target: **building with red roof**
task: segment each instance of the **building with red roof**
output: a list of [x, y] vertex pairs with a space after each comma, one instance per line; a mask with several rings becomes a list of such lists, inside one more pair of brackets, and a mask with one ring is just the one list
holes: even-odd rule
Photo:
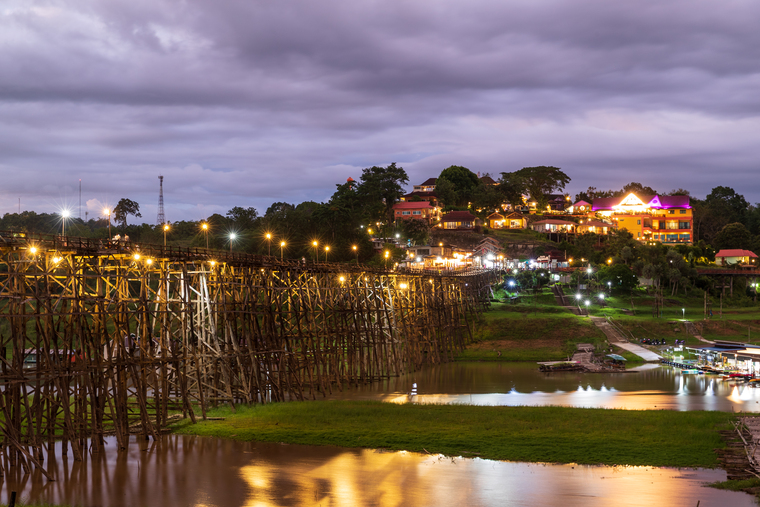
[[715, 257], [716, 261], [716, 264], [723, 266], [734, 265], [743, 265], [753, 267], [757, 265], [758, 256], [751, 251], [740, 249], [723, 249], [718, 252]]
[[448, 213], [441, 218], [441, 228], [452, 230], [462, 229], [469, 230], [473, 228], [475, 223], [476, 217], [467, 211], [453, 211]]
[[411, 202], [398, 202], [393, 206], [394, 218], [396, 220], [421, 219], [430, 223], [438, 220], [440, 216], [440, 208], [432, 204], [426, 200], [421, 201]]

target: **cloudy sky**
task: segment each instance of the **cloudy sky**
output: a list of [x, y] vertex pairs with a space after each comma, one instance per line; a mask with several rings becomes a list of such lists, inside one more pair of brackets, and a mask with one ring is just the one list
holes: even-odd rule
[[604, 0], [394, 0], [376, 1], [354, 0], [2, 0], [0, 12], [0, 214], [27, 209], [49, 213], [68, 205], [78, 215], [80, 178], [82, 182], [82, 214], [99, 215], [103, 206], [127, 197], [140, 204], [145, 222], [155, 222], [158, 200], [158, 174], [163, 175], [166, 213], [168, 220], [196, 220], [238, 206], [254, 206], [262, 213], [272, 202], [326, 201], [340, 182], [360, 176], [362, 167], [398, 162], [417, 184], [453, 163], [491, 174], [537, 165], [558, 165], [573, 179], [566, 190], [573, 194], [590, 186], [607, 190], [635, 180], [664, 192], [681, 186], [701, 198], [717, 185], [732, 186], [754, 204], [760, 199], [760, 4], [755, 0], [639, 0], [633, 3]]

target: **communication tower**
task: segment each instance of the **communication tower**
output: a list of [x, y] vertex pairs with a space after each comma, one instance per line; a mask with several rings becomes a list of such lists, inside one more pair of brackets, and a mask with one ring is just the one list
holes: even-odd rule
[[163, 176], [159, 175], [158, 177], [160, 184], [159, 201], [158, 206], [157, 225], [161, 225], [166, 222], [165, 217], [164, 210], [163, 187]]

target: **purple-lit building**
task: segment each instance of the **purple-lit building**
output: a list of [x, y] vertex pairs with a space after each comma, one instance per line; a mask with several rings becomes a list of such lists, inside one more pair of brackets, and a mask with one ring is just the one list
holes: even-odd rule
[[693, 244], [693, 216], [688, 196], [638, 196], [631, 193], [624, 197], [593, 199], [592, 214], [600, 215], [611, 221], [620, 229], [625, 229], [632, 233], [635, 238], [641, 241], [652, 242], [660, 242], [664, 244]]

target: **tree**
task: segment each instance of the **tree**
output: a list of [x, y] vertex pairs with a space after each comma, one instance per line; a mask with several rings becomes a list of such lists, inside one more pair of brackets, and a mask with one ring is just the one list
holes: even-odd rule
[[500, 208], [504, 200], [504, 196], [496, 185], [490, 185], [480, 184], [473, 193], [471, 199], [472, 204], [475, 209], [484, 209], [489, 213]]
[[727, 223], [738, 222], [744, 223], [749, 206], [749, 204], [743, 196], [735, 192], [731, 187], [719, 186], [712, 189], [711, 193], [706, 196], [705, 202], [712, 213], [724, 217]]
[[640, 198], [647, 196], [651, 196], [656, 195], [659, 193], [649, 186], [645, 186], [640, 183], [636, 182], [631, 182], [623, 187], [623, 189], [619, 191], [614, 193], [614, 197], [626, 196], [631, 193], [635, 194]]
[[400, 220], [400, 227], [405, 237], [409, 238], [415, 245], [423, 245], [427, 243], [429, 236], [430, 228], [426, 220], [418, 219], [409, 219], [405, 220]]
[[258, 214], [256, 209], [252, 207], [246, 208], [236, 206], [229, 210], [226, 216], [232, 220], [239, 229], [247, 229], [253, 227], [255, 222], [258, 217]]
[[516, 177], [521, 179], [524, 183], [524, 187], [530, 195], [537, 203], [538, 209], [545, 209], [548, 204], [548, 195], [556, 191], [561, 191], [571, 180], [560, 168], [549, 166], [538, 166], [536, 167], [526, 167], [514, 173], [502, 173], [502, 178], [510, 179]]
[[126, 198], [122, 198], [114, 208], [113, 212], [115, 221], [121, 224], [122, 233], [126, 230], [127, 224], [127, 218], [130, 214], [140, 219], [142, 216], [140, 212], [138, 203]]
[[444, 206], [455, 206], [458, 198], [455, 184], [446, 179], [442, 180], [438, 179], [436, 183], [435, 193], [438, 197], [439, 205]]
[[604, 266], [600, 268], [597, 274], [597, 278], [602, 286], [613, 289], [630, 290], [638, 286], [638, 278], [630, 268], [622, 264], [617, 264], [610, 266]]
[[525, 180], [514, 172], [510, 173], [502, 172], [499, 181], [498, 189], [503, 196], [504, 201], [508, 203], [515, 209], [524, 204], [523, 195], [527, 192]]
[[465, 205], [472, 200], [472, 197], [475, 190], [481, 183], [477, 175], [467, 168], [462, 166], [458, 166], [452, 165], [441, 172], [436, 181], [436, 194], [441, 181], [446, 180], [452, 183], [456, 191], [456, 203], [446, 203], [448, 204]]
[[751, 249], [753, 245], [751, 234], [743, 224], [736, 222], [727, 225], [715, 236], [714, 243], [715, 247], [719, 249]]
[[408, 183], [408, 175], [402, 167], [397, 167], [395, 162], [386, 167], [375, 166], [363, 169], [357, 192], [368, 211], [375, 215], [373, 219], [381, 219], [388, 224], [393, 221], [393, 207], [405, 193], [402, 185]]

